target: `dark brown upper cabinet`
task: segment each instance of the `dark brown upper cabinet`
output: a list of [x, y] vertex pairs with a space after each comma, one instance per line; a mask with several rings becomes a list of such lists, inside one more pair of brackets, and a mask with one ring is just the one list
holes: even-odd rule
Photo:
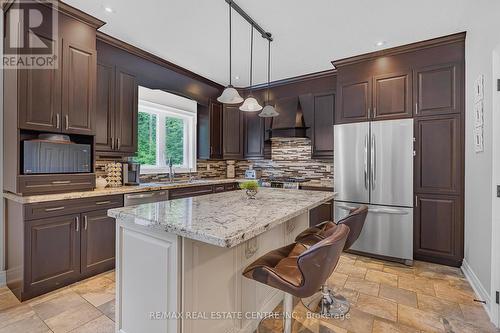
[[463, 231], [462, 214], [460, 197], [454, 196], [427, 194], [420, 194], [416, 195], [414, 222], [414, 249], [415, 259], [433, 261], [448, 265], [457, 266], [461, 266], [463, 255]]
[[403, 72], [401, 73], [393, 73], [380, 75], [373, 77], [373, 112], [371, 116], [372, 119], [382, 120], [389, 119], [412, 117], [412, 109], [411, 72]]
[[80, 225], [79, 221], [80, 215], [76, 214], [44, 219], [28, 221], [26, 227], [26, 248], [25, 250], [27, 263], [25, 267], [26, 287], [24, 290], [28, 298], [35, 296], [76, 280], [80, 273], [80, 238], [79, 231]]
[[97, 68], [97, 82], [96, 125], [95, 146], [97, 151], [112, 151], [114, 147], [114, 141], [113, 143], [115, 125], [114, 127], [114, 66], [112, 65], [102, 63], [98, 63]]
[[116, 128], [115, 126], [116, 140], [116, 150], [120, 152], [134, 154], [137, 150], [137, 133], [138, 111], [138, 86], [136, 78], [133, 74], [127, 72], [121, 69], [117, 68], [116, 73], [116, 77], [115, 94], [116, 92], [115, 108]]
[[329, 159], [333, 158], [333, 129], [335, 113], [335, 93], [326, 93], [324, 94], [317, 94], [313, 96], [312, 138], [312, 158], [321, 159]]
[[457, 195], [461, 194], [463, 176], [462, 167], [463, 163], [462, 148], [462, 143], [461, 114], [443, 116], [421, 117], [417, 118], [415, 122], [416, 153], [415, 160], [415, 184], [414, 189], [416, 193], [452, 194]]
[[[59, 59], [58, 69], [40, 69], [26, 70], [28, 69], [19, 70], [18, 82], [19, 106], [19, 128], [31, 130], [36, 130], [54, 132], [60, 131], [61, 109], [61, 62]], [[52, 44], [53, 47], [61, 46], [61, 43], [56, 40], [41, 35], [37, 35], [43, 42]], [[58, 51], [61, 52], [62, 48]]]
[[115, 219], [107, 216], [107, 210], [101, 210], [82, 214], [81, 252], [81, 274], [88, 276], [114, 268], [115, 264]]
[[336, 113], [336, 123], [344, 123], [364, 121], [368, 120], [370, 118], [371, 106], [372, 83], [370, 78], [346, 82], [338, 81], [337, 90], [337, 105], [335, 115]]
[[[59, 28], [57, 36], [53, 36], [51, 30], [45, 27], [51, 25], [44, 22], [40, 28], [36, 30], [36, 37], [57, 49], [58, 69], [20, 69], [17, 76], [18, 120], [18, 129], [74, 134], [95, 135], [96, 55], [96, 28], [105, 23], [83, 13], [68, 11], [72, 14], [67, 15], [62, 13], [68, 13], [66, 5], [60, 3], [58, 19]], [[43, 12], [51, 11], [49, 7], [41, 4], [38, 9]], [[25, 30], [26, 35], [31, 33]], [[16, 7], [15, 3], [12, 8]], [[14, 82], [6, 82], [10, 84]]]
[[462, 63], [448, 63], [423, 67], [414, 69], [414, 74], [413, 95], [415, 106], [415, 116], [424, 116], [444, 114], [457, 113], [461, 112], [461, 104], [463, 80], [462, 77]]
[[352, 72], [356, 73], [356, 69], [341, 69], [339, 76], [337, 103], [336, 113], [336, 123], [344, 123], [357, 122], [371, 120], [385, 120], [412, 117], [412, 108], [411, 71], [407, 71], [392, 73], [385, 73], [368, 77], [358, 80], [342, 82], [343, 71], [347, 71], [346, 76], [350, 78]]
[[197, 138], [198, 142], [197, 147], [197, 155], [199, 159], [223, 159], [223, 105], [215, 100], [210, 99], [208, 105], [204, 105], [198, 104], [197, 121]]
[[222, 159], [223, 155], [223, 135], [222, 131], [223, 117], [223, 106], [221, 103], [211, 100], [209, 107], [210, 141], [210, 159]]
[[136, 76], [116, 66], [106, 63], [99, 63], [97, 67], [98, 72], [97, 77], [97, 115], [98, 123], [96, 127], [98, 130], [96, 134], [96, 151], [113, 155], [118, 155], [129, 156], [134, 154], [137, 150], [138, 94], [138, 86]]
[[244, 155], [244, 137], [243, 114], [239, 109], [239, 105], [234, 106], [232, 105], [224, 105], [223, 110], [223, 159], [234, 159], [236, 160], [243, 159]]
[[243, 114], [244, 124], [244, 158], [249, 159], [263, 159], [265, 154], [264, 147], [265, 123], [265, 119], [258, 116], [259, 112], [246, 112]]
[[73, 43], [63, 40], [63, 71], [62, 104], [63, 132], [70, 134], [83, 134], [92, 135], [95, 131], [94, 127], [95, 111], [96, 79], [96, 51], [87, 47], [79, 46]]

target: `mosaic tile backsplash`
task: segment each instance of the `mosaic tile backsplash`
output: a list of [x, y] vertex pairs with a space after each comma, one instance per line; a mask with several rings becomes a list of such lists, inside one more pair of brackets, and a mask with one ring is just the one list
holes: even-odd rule
[[236, 166], [236, 177], [243, 177], [245, 170], [252, 166], [255, 170], [260, 171], [262, 177], [291, 177], [321, 180], [333, 180], [333, 159], [330, 161], [317, 160], [311, 159], [311, 140], [307, 138], [274, 138], [272, 141], [272, 160], [237, 161]]
[[[333, 161], [315, 160], [311, 159], [311, 140], [307, 138], [274, 138], [272, 141], [272, 160], [248, 160], [236, 161], [235, 166], [235, 177], [238, 178], [244, 177], [245, 170], [252, 166], [263, 177], [300, 177], [308, 179], [323, 180], [333, 180]], [[212, 160], [197, 160], [197, 177], [202, 178], [226, 178], [227, 161]], [[141, 175], [141, 182], [145, 183], [149, 182], [168, 181], [168, 174], [148, 174], [146, 175]], [[113, 160], [98, 160], [96, 163], [96, 172], [97, 176], [105, 176], [104, 168], [107, 163], [113, 162]], [[176, 174], [176, 179], [183, 179], [188, 178], [188, 174]]]

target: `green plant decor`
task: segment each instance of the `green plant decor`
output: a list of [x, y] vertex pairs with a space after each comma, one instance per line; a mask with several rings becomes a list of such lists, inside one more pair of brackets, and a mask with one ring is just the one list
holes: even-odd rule
[[257, 181], [251, 180], [253, 181], [246, 181], [239, 184], [240, 188], [245, 190], [246, 192], [247, 197], [250, 199], [255, 199], [255, 197], [258, 191], [259, 185]]
[[249, 190], [253, 190], [257, 191], [259, 187], [259, 186], [258, 182], [254, 180], [249, 180], [251, 181], [245, 181], [239, 184], [240, 189]]

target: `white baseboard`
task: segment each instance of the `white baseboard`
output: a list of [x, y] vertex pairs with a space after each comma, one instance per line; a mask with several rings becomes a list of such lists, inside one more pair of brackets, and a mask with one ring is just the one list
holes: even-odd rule
[[4, 287], [6, 284], [6, 271], [0, 271], [0, 287]]
[[465, 259], [464, 258], [461, 269], [477, 296], [482, 300], [486, 302], [483, 306], [491, 320], [493, 323], [493, 319], [491, 311], [491, 301], [489, 293], [486, 290], [475, 273], [473, 271]]

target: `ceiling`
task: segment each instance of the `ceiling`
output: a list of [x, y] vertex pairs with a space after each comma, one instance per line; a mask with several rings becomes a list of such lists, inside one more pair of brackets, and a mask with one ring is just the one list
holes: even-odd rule
[[[381, 49], [445, 35], [466, 30], [466, 0], [376, 0], [317, 0], [313, 1], [295, 0], [235, 0], [239, 5], [265, 29], [273, 33], [275, 40], [272, 44], [272, 81], [333, 68], [330, 61]], [[228, 61], [228, 4], [223, 0], [66, 0], [65, 2], [107, 22], [100, 30], [106, 33], [224, 85], [229, 81]], [[233, 85], [241, 87], [249, 86], [250, 25], [233, 11]], [[263, 83], [267, 81], [267, 43], [256, 31], [254, 51], [254, 84]], [[105, 7], [113, 8], [113, 13], [105, 12]], [[376, 46], [377, 41], [386, 41], [383, 46]]]

